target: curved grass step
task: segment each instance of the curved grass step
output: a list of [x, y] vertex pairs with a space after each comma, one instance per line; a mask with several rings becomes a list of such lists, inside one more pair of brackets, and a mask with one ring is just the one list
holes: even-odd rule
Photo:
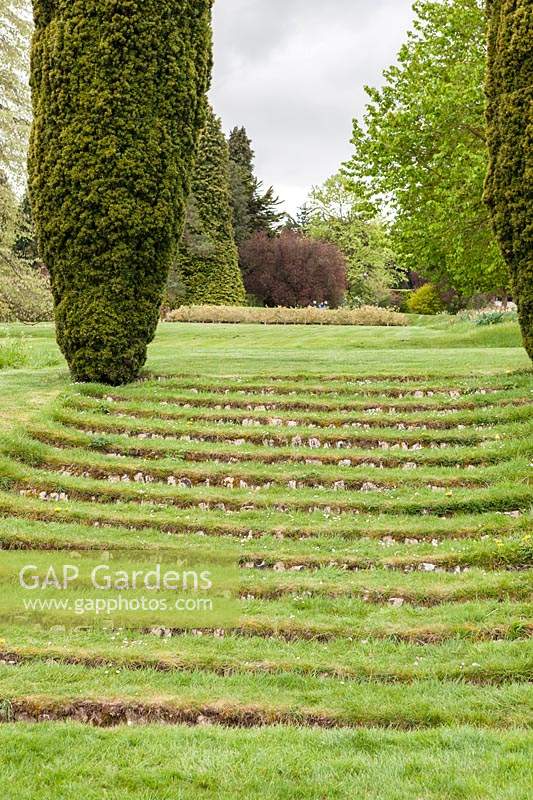
[[290, 638], [349, 638], [355, 641], [369, 638], [388, 639], [399, 641], [438, 641], [455, 636], [477, 639], [491, 638], [494, 633], [503, 638], [531, 635], [533, 628], [533, 608], [531, 603], [525, 602], [481, 600], [426, 607], [418, 606], [386, 607], [369, 604], [357, 599], [318, 597], [303, 597], [296, 599], [286, 597], [279, 600], [251, 600], [244, 602], [240, 623], [236, 629], [259, 635], [277, 635]]
[[306, 411], [295, 412], [280, 410], [275, 412], [257, 409], [251, 410], [246, 409], [208, 408], [201, 403], [181, 405], [157, 402], [112, 400], [109, 395], [100, 399], [79, 395], [69, 395], [63, 399], [62, 407], [82, 411], [89, 411], [114, 415], [128, 415], [136, 418], [157, 419], [213, 424], [227, 423], [266, 426], [274, 424], [281, 427], [352, 428], [368, 429], [383, 428], [402, 430], [449, 430], [456, 427], [483, 427], [527, 421], [531, 419], [531, 410], [529, 405], [497, 407], [487, 410], [449, 412], [440, 419], [436, 411], [421, 413], [354, 415], [350, 413], [313, 413]]
[[207, 535], [252, 540], [271, 535], [279, 540], [306, 540], [312, 537], [323, 537], [328, 541], [337, 537], [354, 543], [363, 538], [387, 538], [392, 542], [414, 537], [429, 541], [438, 536], [459, 540], [493, 535], [506, 537], [520, 531], [527, 532], [531, 527], [531, 515], [527, 513], [515, 517], [496, 513], [484, 513], [444, 518], [401, 515], [397, 514], [372, 517], [359, 516], [346, 522], [343, 518], [327, 518], [318, 514], [289, 519], [287, 514], [276, 512], [245, 512], [236, 519], [234, 514], [228, 521], [218, 512], [190, 512], [172, 508], [146, 508], [138, 504], [102, 505], [77, 501], [57, 504], [27, 496], [21, 496], [0, 490], [0, 515], [31, 521], [75, 523], [98, 528], [121, 526], [125, 531], [147, 532], [151, 530], [170, 535]]
[[433, 371], [413, 374], [400, 374], [393, 372], [386, 372], [363, 374], [359, 372], [309, 371], [301, 372], [293, 370], [289, 373], [277, 372], [255, 374], [251, 373], [243, 375], [234, 373], [226, 374], [198, 375], [187, 372], [159, 373], [149, 372], [134, 384], [129, 385], [127, 389], [133, 388], [146, 383], [178, 383], [182, 381], [198, 380], [207, 384], [221, 380], [226, 384], [231, 383], [239, 384], [244, 382], [262, 385], [270, 383], [287, 383], [299, 385], [317, 381], [358, 385], [364, 386], [381, 382], [389, 386], [400, 384], [413, 384], [417, 386], [445, 381], [453, 385], [458, 383], [462, 386], [478, 388], [480, 380], [491, 386], [500, 385], [508, 388], [518, 385], [529, 384], [532, 375], [526, 370], [509, 371], [495, 374], [491, 373], [474, 377], [455, 372], [440, 373], [436, 377]]
[[294, 674], [336, 678], [346, 680], [372, 680], [410, 683], [414, 680], [458, 680], [482, 684], [495, 684], [532, 680], [532, 642], [524, 640], [475, 642], [452, 639], [437, 645], [398, 644], [376, 639], [356, 648], [340, 640], [333, 640], [326, 645], [311, 641], [301, 641], [288, 643], [261, 638], [230, 636], [219, 638], [186, 634], [177, 638], [157, 638], [134, 631], [94, 630], [77, 631], [37, 630], [12, 626], [0, 629], [3, 651], [0, 655], [0, 661], [15, 662], [53, 659], [65, 663], [107, 667], [111, 669], [154, 669], [158, 671], [210, 671], [223, 676], [244, 673], [263, 675], [276, 674]]
[[[519, 639], [531, 639], [533, 635], [533, 622], [519, 620], [493, 625], [478, 625], [473, 623], [435, 624], [425, 627], [419, 626], [376, 629], [371, 633], [365, 632], [365, 638], [354, 636], [352, 631], [344, 630], [339, 627], [335, 629], [324, 626], [306, 626], [274, 624], [251, 618], [237, 626], [225, 629], [199, 629], [197, 635], [218, 638], [228, 635], [246, 638], [250, 637], [270, 639], [276, 642], [281, 641], [292, 644], [296, 642], [316, 642], [328, 646], [333, 641], [356, 642], [356, 644], [364, 644], [371, 641], [382, 641], [397, 644], [410, 644], [418, 646], [432, 646], [458, 639], [471, 642], [489, 642], [512, 641]], [[181, 637], [190, 633], [190, 629], [155, 628], [141, 631], [146, 634], [153, 632], [156, 636]]]
[[0, 460], [0, 479], [4, 488], [54, 502], [89, 501], [96, 503], [125, 502], [144, 504], [159, 504], [176, 508], [198, 508], [205, 511], [212, 509], [227, 514], [271, 509], [284, 513], [323, 513], [329, 516], [339, 516], [345, 514], [383, 514], [387, 513], [437, 515], [441, 516], [487, 510], [510, 512], [527, 510], [531, 505], [531, 489], [516, 482], [503, 483], [489, 488], [437, 490], [422, 488], [415, 492], [408, 487], [381, 492], [377, 487], [369, 491], [349, 491], [337, 492], [326, 489], [301, 489], [292, 493], [280, 488], [254, 490], [219, 487], [192, 486], [188, 488], [152, 483], [115, 482], [74, 476], [32, 467], [5, 458]]
[[54, 411], [52, 417], [54, 421], [81, 430], [105, 433], [125, 433], [129, 435], [187, 437], [187, 441], [201, 441], [267, 444], [271, 446], [308, 446], [316, 451], [326, 448], [344, 449], [355, 446], [368, 448], [387, 449], [395, 445], [400, 449], [416, 451], [425, 446], [434, 448], [455, 445], [471, 446], [483, 442], [493, 443], [499, 440], [517, 437], [529, 437], [533, 429], [533, 424], [529, 422], [505, 424], [482, 430], [410, 430], [400, 431], [393, 428], [384, 428], [357, 433], [352, 429], [333, 430], [298, 427], [283, 429], [276, 426], [260, 426], [251, 428], [228, 424], [203, 425], [139, 418], [134, 416], [91, 413], [61, 407]]
[[496, 390], [488, 394], [466, 394], [459, 397], [429, 395], [425, 391], [422, 397], [408, 396], [401, 399], [385, 394], [371, 398], [355, 398], [343, 395], [338, 400], [334, 394], [319, 398], [302, 393], [278, 394], [273, 392], [259, 398], [254, 394], [247, 396], [245, 392], [232, 391], [223, 386], [214, 392], [212, 384], [201, 391], [182, 389], [168, 390], [158, 384], [150, 384], [148, 388], [135, 384], [129, 387], [120, 389], [90, 385], [76, 387], [76, 394], [88, 397], [120, 402], [124, 401], [137, 402], [175, 403], [208, 406], [228, 406], [252, 410], [257, 406], [271, 410], [298, 410], [334, 413], [347, 412], [372, 413], [380, 409], [385, 413], [410, 413], [430, 411], [443, 414], [466, 411], [485, 410], [490, 411], [514, 405], [518, 407], [532, 403], [530, 387]]
[[518, 458], [533, 458], [533, 445], [526, 439], [498, 441], [491, 444], [484, 442], [482, 446], [451, 446], [445, 449], [423, 449], [406, 451], [399, 449], [372, 451], [362, 448], [323, 449], [319, 452], [309, 447], [273, 447], [241, 441], [238, 447], [232, 442], [194, 442], [173, 438], [151, 438], [139, 433], [135, 438], [126, 433], [93, 433], [58, 422], [29, 423], [24, 430], [36, 441], [58, 447], [78, 447], [118, 456], [127, 455], [148, 459], [171, 458], [180, 462], [236, 463], [246, 461], [268, 464], [282, 463], [312, 466], [341, 466], [396, 467], [448, 466], [460, 469], [475, 466], [486, 466]]
[[[216, 543], [216, 552], [219, 559], [240, 568], [239, 592], [242, 596], [269, 599], [292, 595], [295, 599], [318, 596], [357, 598], [376, 603], [385, 603], [392, 599], [425, 606], [479, 599], [533, 599], [530, 574], [533, 561], [533, 543], [528, 535], [504, 540], [435, 540], [428, 542], [410, 539], [394, 546], [384, 540], [360, 539], [354, 552], [341, 540], [314, 539], [306, 542], [280, 542], [275, 537], [266, 542], [224, 540]], [[11, 519], [6, 521], [2, 544], [4, 550], [27, 550], [31, 557], [48, 550], [63, 551], [66, 557], [70, 551], [108, 551], [153, 554], [154, 560], [165, 556], [183, 559], [208, 559], [212, 556], [214, 543], [211, 537], [181, 537], [172, 542], [152, 532], [148, 538], [121, 529], [112, 529], [97, 535], [78, 526], [78, 532], [65, 531], [66, 526], [50, 522], [54, 529], [41, 536], [35, 534], [36, 525]], [[10, 575], [5, 570], [0, 563], [0, 576]]]
[[368, 464], [321, 464], [315, 465], [296, 463], [289, 468], [283, 463], [265, 464], [260, 461], [241, 461], [227, 464], [216, 461], [179, 461], [162, 451], [159, 458], [144, 458], [126, 455], [116, 451], [112, 454], [86, 447], [88, 441], [80, 442], [78, 447], [52, 445], [23, 433], [16, 433], [0, 442], [0, 451], [11, 459], [35, 467], [44, 467], [73, 476], [112, 481], [117, 478], [147, 483], [160, 482], [172, 485], [197, 485], [255, 489], [282, 486], [292, 491], [302, 488], [332, 488], [337, 491], [352, 490], [371, 490], [373, 485], [381, 489], [392, 489], [406, 486], [451, 488], [456, 487], [479, 488], [513, 480], [522, 481], [529, 473], [529, 460], [516, 458], [497, 465], [477, 466], [469, 465], [458, 473], [456, 465], [439, 466], [409, 463], [407, 469], [382, 466], [377, 473], [369, 474]]
[[531, 375], [526, 372], [513, 375], [469, 378], [458, 375], [417, 377], [411, 376], [398, 380], [398, 375], [365, 377], [357, 376], [313, 373], [296, 379], [293, 375], [281, 375], [270, 378], [261, 374], [253, 376], [217, 375], [148, 376], [146, 380], [132, 387], [133, 392], [140, 386], [145, 389], [155, 385], [167, 390], [178, 389], [187, 389], [200, 392], [206, 389], [210, 391], [215, 387], [225, 391], [239, 392], [248, 394], [256, 392], [267, 394], [271, 393], [286, 394], [293, 392], [297, 394], [330, 394], [359, 396], [381, 393], [391, 396], [412, 395], [422, 392], [429, 392], [454, 396], [468, 394], [484, 396], [496, 391], [531, 388]]
[[105, 726], [129, 721], [196, 722], [200, 716], [225, 725], [252, 726], [275, 724], [312, 725], [330, 727], [376, 726], [407, 729], [460, 723], [494, 727], [525, 727], [531, 720], [531, 699], [528, 687], [521, 683], [499, 686], [474, 686], [452, 682], [417, 681], [410, 684], [408, 699], [402, 684], [345, 682], [344, 686], [329, 678], [270, 676], [262, 679], [253, 675], [244, 675], [221, 677], [211, 673], [167, 673], [154, 670], [111, 672], [102, 668], [40, 663], [0, 666], [0, 694], [4, 720], [13, 721], [21, 717], [62, 719], [75, 717], [75, 710], [85, 709], [86, 721]]

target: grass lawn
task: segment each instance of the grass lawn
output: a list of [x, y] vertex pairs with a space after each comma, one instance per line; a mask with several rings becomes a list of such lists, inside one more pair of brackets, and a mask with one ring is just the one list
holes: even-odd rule
[[[0, 788], [8, 800], [73, 797], [149, 800], [153, 798], [357, 798], [386, 800], [525, 800], [530, 794], [533, 651], [531, 468], [533, 453], [530, 365], [513, 322], [487, 327], [438, 316], [399, 328], [173, 324], [161, 324], [142, 380], [129, 387], [72, 386], [50, 325], [0, 325], [0, 592]], [[222, 617], [131, 612], [120, 607], [93, 611], [108, 594], [91, 584], [88, 565], [103, 564], [103, 574], [165, 561], [181, 573], [211, 563], [232, 577], [215, 598], [228, 605]], [[29, 607], [17, 579], [20, 564], [76, 567], [81, 577], [56, 593], [30, 592], [31, 597], [60, 597], [65, 607]], [[140, 598], [137, 585], [115, 586], [116, 603]], [[77, 616], [76, 601], [91, 609]], [[175, 598], [171, 590], [150, 597]]]

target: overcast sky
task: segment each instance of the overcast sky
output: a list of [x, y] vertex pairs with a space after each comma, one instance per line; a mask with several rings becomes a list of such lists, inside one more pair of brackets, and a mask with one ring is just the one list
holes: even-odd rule
[[364, 84], [380, 84], [382, 70], [393, 63], [412, 21], [411, 0], [216, 0], [214, 14], [215, 66], [211, 96], [216, 111], [222, 117], [225, 130], [244, 124], [253, 141], [258, 176], [268, 184], [273, 184], [292, 214], [304, 202], [311, 186], [320, 183], [337, 170], [341, 162], [349, 157], [352, 119], [361, 115], [365, 103]]

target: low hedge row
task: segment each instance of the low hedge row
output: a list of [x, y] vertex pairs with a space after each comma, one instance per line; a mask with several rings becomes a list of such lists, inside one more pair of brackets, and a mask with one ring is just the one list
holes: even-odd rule
[[242, 323], [300, 325], [330, 325], [389, 326], [403, 326], [408, 324], [407, 316], [390, 310], [368, 306], [355, 309], [343, 309], [329, 310], [312, 307], [304, 308], [271, 308], [214, 306], [184, 306], [162, 314], [165, 322], [228, 323], [237, 324]]

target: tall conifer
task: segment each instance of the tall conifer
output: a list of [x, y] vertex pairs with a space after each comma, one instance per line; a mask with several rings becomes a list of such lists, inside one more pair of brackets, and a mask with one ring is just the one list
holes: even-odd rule
[[34, 0], [35, 34], [33, 44], [31, 78], [33, 93], [34, 119], [29, 158], [31, 200], [41, 254], [51, 276], [58, 341], [76, 380], [120, 384], [133, 380], [145, 362], [147, 347], [155, 333], [170, 263], [180, 236], [198, 136], [205, 122], [205, 98], [211, 66], [210, 0]]
[[238, 263], [238, 253], [234, 236], [229, 180], [229, 157], [228, 146], [219, 120], [210, 108], [205, 127], [200, 139], [191, 193], [188, 204], [185, 231], [179, 251], [177, 270], [181, 277], [185, 304], [237, 305], [245, 303], [245, 291]]
[[525, 345], [528, 354], [533, 359], [533, 92], [533, 5], [531, 0], [488, 0], [487, 6], [489, 17], [489, 49], [487, 83], [488, 112], [488, 138], [490, 154], [489, 172], [486, 184], [486, 199], [491, 210], [494, 226], [505, 259], [509, 267]]

